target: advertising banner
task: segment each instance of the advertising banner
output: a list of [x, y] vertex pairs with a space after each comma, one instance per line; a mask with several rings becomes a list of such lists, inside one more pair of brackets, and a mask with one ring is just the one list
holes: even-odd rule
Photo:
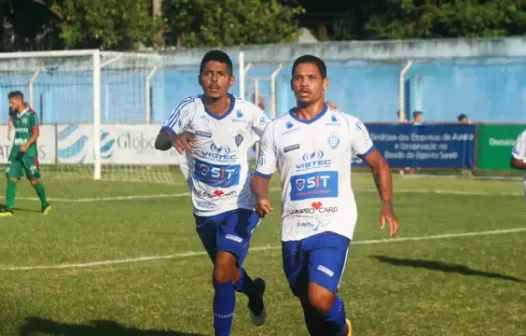
[[477, 139], [477, 169], [484, 170], [491, 170], [502, 171], [513, 170], [510, 166], [511, 155], [513, 147], [517, 138], [522, 131], [526, 129], [526, 125], [490, 125], [482, 124], [478, 126]]
[[[37, 143], [39, 155], [39, 164], [55, 164], [56, 154], [56, 148], [55, 125], [39, 125], [40, 133]], [[12, 145], [12, 139], [14, 134], [11, 135], [12, 137], [10, 142], [7, 137], [8, 129], [8, 125], [0, 125], [0, 164], [7, 164], [9, 155]]]
[[[103, 125], [101, 128], [100, 143], [101, 147], [101, 160], [102, 164], [144, 165], [176, 165], [178, 155], [175, 149], [167, 151], [160, 151], [155, 149], [154, 144], [161, 126], [149, 124], [135, 125], [115, 124], [117, 125]], [[94, 162], [93, 139], [93, 126], [85, 124], [71, 124], [67, 125], [58, 125], [57, 130], [58, 152], [58, 162], [65, 163], [77, 164], [81, 163], [90, 164]]]
[[[400, 124], [391, 125], [367, 124], [367, 128], [376, 147], [384, 156], [392, 168], [433, 168], [437, 169], [474, 168], [475, 125], [459, 124], [426, 124], [422, 125]], [[353, 160], [353, 167], [366, 167], [366, 163], [356, 157]]]

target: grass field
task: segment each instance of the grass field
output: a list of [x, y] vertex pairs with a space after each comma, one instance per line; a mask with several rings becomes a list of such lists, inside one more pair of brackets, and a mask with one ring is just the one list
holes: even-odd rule
[[[184, 184], [168, 185], [164, 184], [52, 180], [44, 179], [54, 210], [49, 216], [43, 217], [37, 212], [39, 205], [32, 190], [25, 181], [19, 186], [15, 217], [0, 219], [0, 335], [123, 336], [144, 336], [211, 335], [211, 266], [195, 233], [189, 198]], [[401, 224], [399, 238], [390, 240], [377, 224], [379, 201], [369, 174], [356, 174], [353, 182], [360, 211], [357, 229], [341, 290], [353, 323], [355, 336], [459, 336], [466, 335], [517, 336], [526, 335], [526, 212], [521, 182], [395, 178], [395, 205]], [[265, 326], [257, 329], [250, 324], [245, 298], [238, 295], [233, 335], [242, 336], [255, 335], [306, 335], [299, 304], [291, 294], [281, 269], [279, 214], [273, 214], [256, 229], [246, 267], [253, 276], [262, 276], [267, 280], [268, 290], [266, 298], [269, 316]], [[279, 193], [275, 190], [272, 195], [275, 205], [279, 204]], [[6, 184], [2, 180], [0, 188], [2, 194]]]

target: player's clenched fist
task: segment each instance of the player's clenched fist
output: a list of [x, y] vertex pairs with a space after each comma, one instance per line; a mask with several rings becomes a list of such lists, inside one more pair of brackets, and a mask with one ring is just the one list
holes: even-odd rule
[[178, 152], [180, 154], [181, 154], [186, 150], [188, 150], [191, 154], [193, 150], [192, 145], [195, 141], [195, 137], [190, 133], [185, 132], [185, 133], [178, 135], [174, 138], [173, 145]]
[[273, 211], [274, 210], [272, 206], [271, 202], [268, 198], [262, 197], [257, 199], [256, 206], [256, 210], [259, 216], [262, 218], [267, 214]]

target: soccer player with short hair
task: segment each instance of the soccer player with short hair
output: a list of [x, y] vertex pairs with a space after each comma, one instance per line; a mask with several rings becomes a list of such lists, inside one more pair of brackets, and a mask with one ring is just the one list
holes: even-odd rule
[[524, 172], [524, 183], [525, 197], [526, 195], [526, 130], [524, 130], [518, 137], [512, 151], [512, 155], [510, 163], [511, 167], [525, 171]]
[[252, 234], [261, 220], [255, 210], [255, 199], [250, 190], [250, 180], [252, 173], [249, 167], [249, 151], [259, 139], [270, 120], [262, 110], [253, 104], [228, 93], [234, 82], [232, 61], [226, 53], [218, 50], [212, 50], [203, 57], [198, 78], [204, 94], [183, 99], [173, 111], [162, 128], [156, 140], [155, 147], [160, 150], [168, 150], [172, 147], [185, 154], [180, 163], [181, 169], [187, 180], [191, 193], [194, 215], [199, 236], [214, 265], [213, 276], [214, 295], [213, 302], [215, 336], [230, 336], [235, 305], [235, 291], [245, 294], [249, 300], [248, 306], [253, 323], [258, 326], [264, 323], [266, 316], [263, 298], [265, 287], [265, 281], [259, 278], [252, 280], [242, 265], [247, 255]]
[[13, 91], [8, 94], [9, 104], [10, 109], [15, 113], [12, 115], [13, 125], [15, 130], [14, 141], [8, 160], [6, 174], [7, 180], [6, 203], [6, 207], [5, 211], [1, 212], [0, 216], [5, 217], [13, 215], [13, 207], [16, 195], [16, 191], [17, 183], [23, 172], [34, 188], [41, 202], [41, 211], [45, 216], [52, 210], [46, 198], [46, 193], [43, 184], [39, 181], [40, 177], [40, 173], [38, 159], [38, 153], [37, 140], [39, 136], [39, 125], [38, 118], [35, 112], [25, 104], [23, 94], [19, 91]]
[[293, 294], [299, 298], [304, 312], [305, 321], [310, 335], [322, 336], [346, 336], [352, 334], [350, 321], [346, 317], [343, 301], [337, 292], [344, 269], [357, 218], [356, 202], [351, 186], [351, 161], [353, 154], [361, 157], [372, 169], [374, 180], [379, 190], [382, 203], [380, 217], [382, 229], [387, 221], [390, 227], [390, 235], [394, 236], [398, 230], [398, 224], [392, 205], [392, 178], [388, 164], [375, 147], [364, 124], [355, 117], [330, 108], [324, 101], [324, 94], [328, 86], [326, 64], [316, 56], [306, 55], [297, 59], [293, 64], [291, 86], [297, 101], [297, 106], [268, 125], [261, 139], [256, 173], [250, 185], [257, 198], [257, 210], [262, 217], [273, 210], [269, 197], [269, 182], [277, 166], [281, 182], [283, 268]]

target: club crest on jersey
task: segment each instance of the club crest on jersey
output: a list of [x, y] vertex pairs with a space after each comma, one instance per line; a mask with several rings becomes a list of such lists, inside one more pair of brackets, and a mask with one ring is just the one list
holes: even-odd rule
[[293, 126], [292, 121], [291, 123], [290, 121], [286, 123], [286, 127], [287, 129], [291, 129], [294, 125]]
[[244, 139], [244, 137], [240, 134], [239, 134], [235, 136], [235, 142], [236, 146], [240, 146]]
[[331, 133], [331, 135], [327, 138], [329, 146], [333, 149], [335, 149], [339, 146], [340, 142], [340, 138], [338, 137], [336, 133]]
[[236, 113], [236, 117], [239, 119], [243, 118], [243, 113], [239, 110], [237, 110]]
[[305, 186], [305, 182], [304, 179], [298, 179], [297, 181], [296, 179], [296, 184], [297, 190], [301, 191], [304, 187]]

